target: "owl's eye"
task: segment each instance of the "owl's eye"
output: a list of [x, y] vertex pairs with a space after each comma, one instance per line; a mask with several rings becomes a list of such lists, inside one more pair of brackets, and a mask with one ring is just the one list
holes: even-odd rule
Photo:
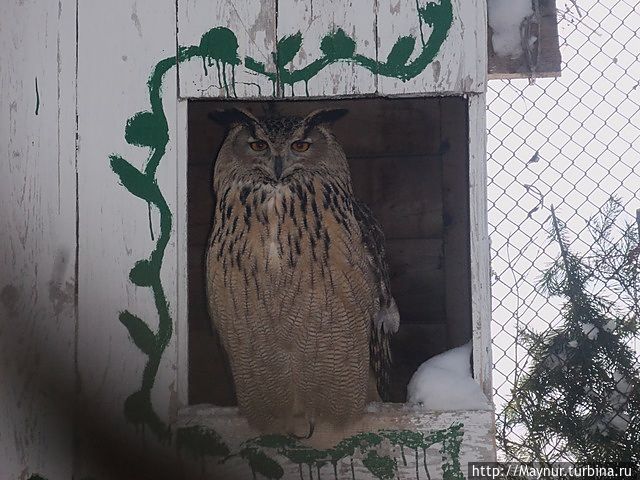
[[304, 152], [308, 150], [311, 144], [310, 142], [300, 141], [296, 141], [291, 144], [292, 151], [293, 150], [296, 152]]
[[266, 142], [261, 140], [257, 140], [257, 141], [250, 142], [249, 145], [252, 150], [260, 152], [266, 150], [268, 146]]

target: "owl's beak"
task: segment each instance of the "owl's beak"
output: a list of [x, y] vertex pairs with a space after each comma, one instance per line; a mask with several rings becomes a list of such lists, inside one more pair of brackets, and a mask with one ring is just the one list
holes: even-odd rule
[[276, 179], [279, 180], [281, 179], [283, 168], [283, 162], [282, 157], [278, 155], [278, 156], [275, 157], [274, 162], [274, 171]]

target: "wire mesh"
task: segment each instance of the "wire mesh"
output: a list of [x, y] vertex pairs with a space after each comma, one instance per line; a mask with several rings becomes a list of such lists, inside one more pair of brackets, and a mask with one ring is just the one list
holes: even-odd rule
[[[525, 341], [527, 331], [543, 332], [562, 323], [562, 301], [541, 291], [540, 279], [561, 253], [558, 245], [549, 234], [552, 205], [565, 228], [568, 249], [585, 256], [594, 249], [595, 240], [589, 231], [589, 219], [602, 210], [612, 196], [618, 200], [621, 210], [616, 224], [620, 233], [625, 225], [635, 223], [636, 209], [640, 207], [640, 171], [638, 167], [640, 128], [640, 6], [635, 0], [558, 0], [557, 5], [562, 60], [562, 77], [551, 79], [494, 80], [489, 83], [487, 121], [488, 129], [489, 219], [492, 254], [494, 397], [499, 418], [513, 394], [512, 389], [530, 366], [531, 357]], [[566, 460], [566, 445], [549, 440], [547, 448], [556, 452], [555, 459]], [[503, 434], [507, 437], [524, 439], [524, 432], [514, 429]], [[616, 295], [604, 284], [598, 284], [599, 294]], [[607, 419], [605, 427], [593, 426], [606, 434], [613, 419]], [[637, 356], [637, 336], [629, 341]], [[617, 390], [632, 388], [625, 384]]]

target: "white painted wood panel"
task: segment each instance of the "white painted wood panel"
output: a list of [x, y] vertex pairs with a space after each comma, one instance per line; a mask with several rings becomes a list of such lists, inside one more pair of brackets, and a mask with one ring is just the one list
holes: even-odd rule
[[[119, 478], [112, 468], [130, 466], [129, 456], [141, 457], [141, 451], [151, 451], [157, 440], [169, 441], [168, 420], [177, 407], [177, 370], [175, 333], [176, 265], [175, 211], [176, 207], [176, 20], [175, 1], [109, 3], [92, 0], [82, 2], [79, 8], [78, 67], [79, 290], [78, 367], [80, 378], [80, 402], [83, 408], [80, 426], [80, 449], [75, 474]], [[110, 463], [109, 458], [120, 458], [119, 463]]]
[[275, 96], [275, 66], [273, 54], [276, 50], [276, 0], [248, 0], [240, 2], [232, 0], [178, 0], [178, 41], [181, 51], [179, 96], [184, 97], [209, 98], [241, 98], [261, 96]]
[[177, 413], [177, 409], [188, 406], [189, 390], [189, 324], [188, 320], [189, 310], [188, 279], [188, 220], [187, 161], [189, 149], [188, 144], [188, 100], [179, 100], [177, 104], [176, 127], [176, 180], [177, 184], [175, 216], [176, 228], [176, 303], [176, 322], [177, 362], [176, 366], [177, 372], [176, 399], [173, 405], [176, 409], [173, 413]]
[[0, 478], [11, 480], [38, 474], [52, 478], [71, 479], [73, 455], [72, 423], [74, 380], [74, 343], [75, 311], [74, 307], [76, 234], [75, 129], [75, 1], [44, 2], [35, 0], [11, 1], [0, 3], [0, 338]]
[[491, 323], [492, 310], [491, 306], [490, 245], [488, 231], [487, 198], [486, 141], [486, 102], [484, 94], [469, 95], [468, 117], [469, 125], [469, 172], [470, 230], [471, 278], [473, 337], [473, 362], [474, 376], [481, 385], [487, 397], [491, 399], [493, 394], [492, 382]]
[[486, 45], [486, 6], [483, 0], [398, 1], [381, 0], [377, 3], [321, 0], [276, 0], [267, 1], [233, 2], [229, 0], [180, 0], [178, 4], [179, 30], [178, 39], [182, 54], [180, 68], [180, 96], [198, 98], [252, 98], [276, 95], [286, 97], [379, 94], [391, 95], [482, 92], [486, 87], [487, 56]]
[[[443, 469], [448, 472], [447, 478], [467, 478], [467, 462], [495, 461], [493, 413], [489, 411], [430, 412], [419, 407], [393, 404], [373, 404], [359, 423], [340, 433], [316, 431], [309, 440], [298, 440], [285, 436], [261, 436], [250, 428], [235, 408], [223, 408], [200, 405], [184, 410], [175, 426], [180, 440], [177, 446], [185, 450], [185, 470], [199, 478], [233, 479], [252, 478], [252, 473], [274, 478], [305, 480], [328, 478], [344, 479], [385, 478], [438, 480], [444, 478]], [[186, 455], [188, 449], [197, 455]]]
[[351, 95], [375, 93], [377, 76], [375, 72], [376, 48], [375, 25], [376, 15], [374, 2], [355, 2], [351, 0], [278, 0], [278, 18], [277, 23], [279, 76], [283, 97]]
[[378, 60], [381, 65], [379, 75], [378, 87], [381, 94], [423, 94], [447, 92], [483, 92], [486, 87], [487, 58], [486, 41], [486, 2], [482, 0], [439, 0], [435, 2], [423, 0], [416, 1], [380, 0], [378, 4], [377, 32], [378, 38]]

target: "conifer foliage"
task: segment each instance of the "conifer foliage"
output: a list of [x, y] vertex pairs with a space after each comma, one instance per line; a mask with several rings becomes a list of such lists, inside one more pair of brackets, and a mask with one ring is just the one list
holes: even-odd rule
[[549, 463], [559, 461], [640, 461], [640, 373], [637, 354], [631, 341], [637, 335], [640, 301], [640, 248], [638, 234], [640, 220], [619, 225], [624, 213], [619, 201], [611, 200], [589, 221], [580, 236], [580, 241], [592, 245], [588, 252], [578, 255], [565, 226], [552, 207], [549, 232], [551, 240], [559, 247], [559, 255], [540, 280], [541, 291], [550, 296], [559, 298], [562, 302], [561, 319], [556, 325], [540, 332], [528, 330], [520, 332], [530, 356], [527, 371], [521, 375], [514, 386], [512, 397], [498, 421], [498, 437], [508, 460], [532, 461]]

